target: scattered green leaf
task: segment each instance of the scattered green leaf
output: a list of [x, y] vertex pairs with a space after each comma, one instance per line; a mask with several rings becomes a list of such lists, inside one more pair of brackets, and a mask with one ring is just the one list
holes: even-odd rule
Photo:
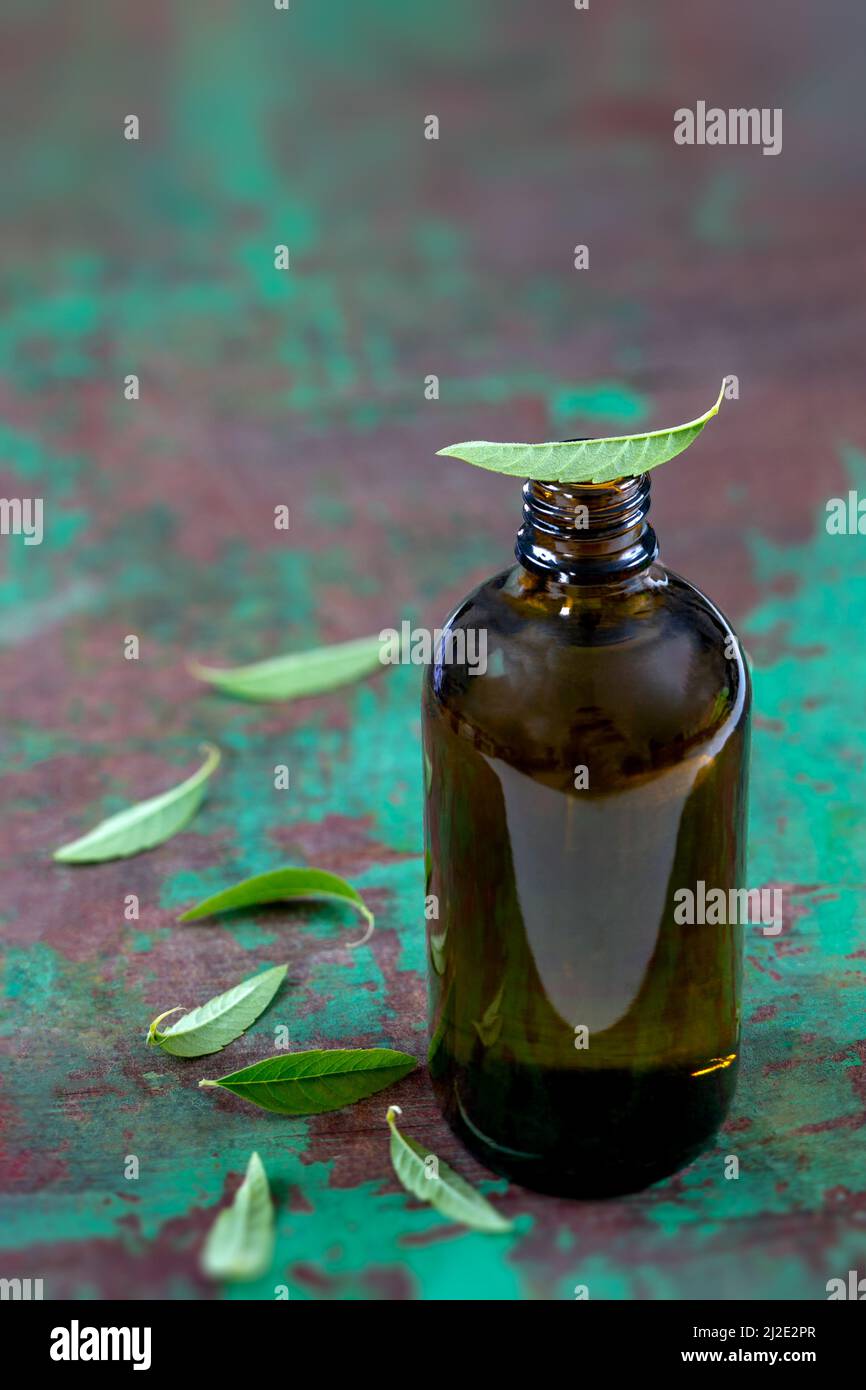
[[221, 761], [220, 750], [206, 743], [201, 751], [206, 752], [206, 760], [199, 770], [183, 782], [164, 793], [136, 804], [98, 824], [90, 833], [56, 850], [52, 858], [63, 863], [89, 863], [129, 857], [160, 844], [172, 837], [193, 818], [203, 798], [205, 785]]
[[165, 1051], [179, 1057], [197, 1057], [217, 1052], [240, 1036], [268, 1006], [286, 975], [287, 965], [272, 968], [253, 976], [188, 1013], [170, 1028], [160, 1033], [157, 1025], [170, 1014], [180, 1010], [174, 1009], [162, 1014], [151, 1023], [147, 1038], [148, 1045], [158, 1045]]
[[274, 1215], [268, 1180], [258, 1153], [254, 1151], [249, 1160], [244, 1181], [236, 1192], [232, 1205], [220, 1212], [207, 1237], [202, 1253], [202, 1268], [210, 1278], [221, 1281], [250, 1281], [261, 1277], [271, 1265], [274, 1246]]
[[374, 925], [374, 917], [355, 888], [339, 876], [320, 869], [285, 867], [250, 877], [231, 887], [210, 896], [180, 915], [179, 921], [197, 920], [222, 912], [281, 901], [300, 900], [321, 900], [347, 903], [364, 917], [368, 925], [364, 936], [356, 942], [348, 943], [352, 947], [363, 945], [370, 939]]
[[500, 1215], [490, 1203], [442, 1160], [429, 1161], [433, 1156], [417, 1141], [400, 1133], [394, 1117], [401, 1112], [399, 1107], [391, 1106], [385, 1115], [390, 1129], [390, 1154], [396, 1176], [409, 1193], [435, 1207], [441, 1214], [474, 1230], [489, 1233], [503, 1233], [512, 1229], [512, 1224]]
[[378, 635], [273, 658], [241, 667], [220, 669], [193, 663], [190, 668], [193, 674], [229, 695], [253, 701], [283, 701], [327, 692], [357, 680], [380, 668], [380, 639]]
[[564, 483], [604, 483], [645, 473], [680, 454], [696, 439], [710, 419], [717, 414], [724, 394], [725, 378], [716, 403], [698, 419], [676, 427], [634, 435], [575, 441], [557, 441], [535, 444], [474, 441], [456, 444], [439, 450], [438, 455], [455, 457], [481, 468], [526, 479]]
[[311, 1050], [271, 1057], [217, 1080], [201, 1080], [199, 1087], [222, 1087], [266, 1109], [280, 1114], [301, 1115], [324, 1113], [355, 1103], [399, 1080], [418, 1065], [416, 1059], [404, 1053], [383, 1048]]

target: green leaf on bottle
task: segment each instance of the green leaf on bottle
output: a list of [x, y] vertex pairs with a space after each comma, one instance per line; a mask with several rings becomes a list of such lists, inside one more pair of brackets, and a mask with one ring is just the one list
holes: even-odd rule
[[328, 692], [364, 677], [381, 668], [381, 638], [377, 635], [278, 657], [235, 668], [218, 668], [192, 663], [190, 668], [193, 674], [228, 695], [252, 701], [284, 701]]
[[399, 1107], [391, 1106], [385, 1116], [390, 1129], [390, 1154], [396, 1176], [409, 1193], [433, 1206], [443, 1215], [474, 1230], [489, 1233], [503, 1233], [512, 1230], [512, 1223], [503, 1218], [487, 1200], [443, 1161], [432, 1155], [417, 1141], [400, 1133], [394, 1117], [400, 1113]]
[[723, 382], [717, 401], [703, 416], [680, 426], [634, 435], [575, 441], [556, 441], [535, 444], [474, 441], [456, 444], [439, 450], [438, 455], [454, 457], [488, 470], [524, 479], [562, 483], [605, 483], [646, 473], [680, 454], [696, 439], [710, 419], [718, 413], [724, 394], [727, 377]]
[[280, 965], [253, 976], [188, 1013], [164, 1032], [159, 1032], [159, 1025], [167, 1016], [181, 1010], [173, 1009], [162, 1014], [151, 1023], [147, 1038], [147, 1044], [159, 1046], [165, 1051], [179, 1057], [198, 1057], [217, 1052], [242, 1035], [268, 1006], [286, 975], [288, 966]]
[[201, 1080], [199, 1087], [221, 1087], [267, 1110], [286, 1115], [311, 1115], [336, 1110], [357, 1102], [398, 1081], [417, 1066], [416, 1059], [404, 1053], [384, 1048], [368, 1049], [334, 1049], [312, 1050], [275, 1056], [256, 1063], [217, 1080]]
[[339, 876], [324, 870], [309, 868], [284, 867], [247, 878], [235, 885], [210, 896], [183, 913], [179, 920], [184, 922], [202, 919], [218, 913], [276, 902], [297, 900], [306, 901], [327, 901], [347, 904], [364, 917], [367, 923], [367, 930], [360, 940], [348, 944], [353, 947], [362, 945], [369, 939], [374, 927], [374, 917], [355, 888]]
[[220, 763], [221, 755], [217, 748], [205, 744], [206, 760], [199, 770], [183, 782], [166, 792], [136, 804], [103, 821], [87, 834], [55, 851], [53, 857], [57, 861], [67, 863], [90, 863], [129, 857], [163, 843], [183, 828], [195, 815], [202, 801], [206, 783]]
[[238, 1189], [231, 1206], [221, 1211], [209, 1233], [202, 1251], [201, 1263], [205, 1274], [215, 1280], [230, 1282], [250, 1281], [260, 1277], [270, 1268], [274, 1247], [274, 1211], [267, 1177], [258, 1152], [253, 1152], [249, 1160], [244, 1181]]

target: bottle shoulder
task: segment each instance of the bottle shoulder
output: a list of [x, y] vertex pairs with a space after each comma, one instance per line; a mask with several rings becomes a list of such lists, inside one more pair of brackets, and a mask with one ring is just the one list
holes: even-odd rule
[[621, 777], [646, 774], [696, 753], [747, 723], [751, 697], [748, 670], [730, 622], [698, 588], [657, 561], [632, 585], [579, 590], [538, 581], [518, 564], [485, 580], [449, 615], [438, 654], [424, 678], [426, 712], [488, 753], [537, 773], [574, 765], [590, 755], [598, 766], [601, 750], [611, 786]]

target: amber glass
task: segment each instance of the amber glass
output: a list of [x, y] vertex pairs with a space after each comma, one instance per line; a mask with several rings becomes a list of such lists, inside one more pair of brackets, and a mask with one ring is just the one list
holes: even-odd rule
[[[750, 706], [750, 678], [729, 623], [701, 592], [658, 562], [655, 535], [647, 520], [650, 486], [647, 476], [607, 485], [526, 484], [516, 564], [481, 584], [447, 620], [447, 640], [425, 675], [423, 705], [425, 765], [431, 1073], [443, 1113], [466, 1144], [491, 1168], [533, 1188], [578, 1196], [608, 1195], [642, 1188], [684, 1165], [706, 1145], [728, 1110], [736, 1079], [740, 1021], [742, 927], [677, 923], [675, 890], [745, 887], [745, 828]], [[478, 657], [478, 633], [486, 633], [486, 671], [461, 656], [460, 628], [477, 632], [464, 650]]]

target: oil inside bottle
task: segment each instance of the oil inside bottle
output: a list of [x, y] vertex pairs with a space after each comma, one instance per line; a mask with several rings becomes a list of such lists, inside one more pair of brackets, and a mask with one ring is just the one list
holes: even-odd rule
[[[518, 565], [481, 585], [451, 618], [450, 628], [473, 625], [487, 633], [487, 671], [482, 675], [443, 661], [429, 668], [424, 697], [428, 898], [439, 910], [427, 925], [431, 1015], [430, 1069], [440, 1106], [457, 1133], [491, 1168], [541, 1190], [584, 1196], [611, 1195], [643, 1187], [688, 1162], [709, 1141], [728, 1110], [737, 1077], [742, 925], [678, 921], [676, 889], [703, 883], [724, 889], [743, 887], [749, 691], [747, 672], [726, 620], [696, 589], [657, 563], [655, 540], [647, 524], [648, 479], [597, 490], [532, 486]], [[576, 495], [588, 495], [597, 522], [578, 538], [568, 526]]]

